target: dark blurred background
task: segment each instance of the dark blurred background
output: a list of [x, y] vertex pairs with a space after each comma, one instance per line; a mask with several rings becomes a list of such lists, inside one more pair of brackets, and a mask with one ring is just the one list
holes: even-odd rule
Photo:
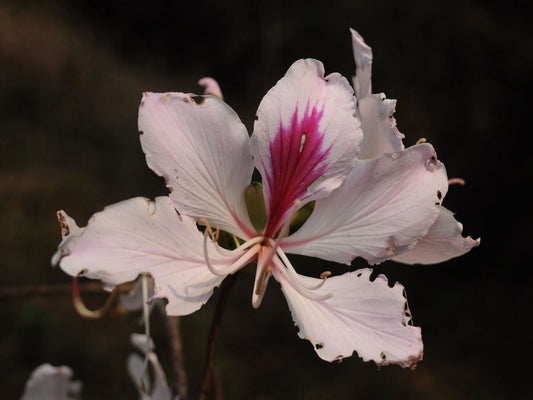
[[[0, 286], [6, 288], [71, 282], [67, 276], [48, 264], [60, 238], [55, 212], [62, 207], [81, 224], [106, 205], [135, 196], [167, 194], [162, 181], [145, 164], [136, 131], [137, 109], [142, 91], [201, 91], [196, 82], [205, 75], [218, 79], [226, 99], [250, 130], [259, 100], [297, 58], [310, 57], [323, 61], [327, 72], [337, 71], [350, 79], [354, 72], [349, 26], [358, 30], [374, 50], [373, 89], [398, 100], [396, 117], [407, 146], [424, 136], [435, 146], [451, 177], [463, 177], [466, 187], [452, 186], [444, 203], [466, 227], [464, 233], [482, 237], [482, 245], [463, 257], [435, 266], [410, 267], [387, 262], [375, 268], [406, 287], [415, 324], [422, 327], [426, 356], [414, 372], [394, 366], [378, 368], [355, 357], [331, 365], [319, 359], [307, 342], [298, 338], [279, 286], [272, 282], [260, 310], [251, 309], [252, 271], [238, 278], [223, 323], [217, 360], [226, 399], [377, 399], [526, 398], [530, 392], [531, 320], [532, 298], [528, 273], [532, 220], [527, 191], [531, 183], [531, 156], [526, 141], [530, 135], [533, 40], [529, 2], [437, 1], [230, 1], [24, 1], [0, 1]], [[2, 398], [18, 399], [31, 372], [38, 364], [69, 365], [83, 384], [83, 399], [126, 399], [137, 397], [124, 365], [130, 351], [129, 333], [141, 330], [137, 315], [85, 321], [73, 311], [69, 293], [50, 297], [27, 296], [0, 301], [0, 375]], [[198, 396], [203, 368], [206, 338], [217, 294], [200, 312], [181, 319], [191, 398]], [[154, 316], [153, 327], [158, 353], [168, 372], [168, 348], [161, 318]], [[88, 296], [88, 304], [102, 304], [106, 295]], [[310, 260], [298, 258], [296, 268], [304, 272]]]

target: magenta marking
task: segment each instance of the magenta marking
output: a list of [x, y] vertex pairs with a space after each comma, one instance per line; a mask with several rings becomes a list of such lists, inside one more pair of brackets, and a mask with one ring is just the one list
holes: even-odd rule
[[301, 121], [298, 121], [298, 105], [296, 108], [291, 119], [289, 126], [284, 126], [280, 123], [279, 130], [270, 145], [270, 151], [272, 170], [265, 178], [269, 200], [268, 208], [269, 216], [264, 232], [266, 236], [273, 237], [283, 222], [295, 201], [304, 197], [308, 187], [326, 171], [328, 165], [326, 161], [330, 148], [322, 149], [323, 137], [324, 133], [319, 131], [318, 126], [323, 114], [323, 109], [318, 111], [315, 105], [311, 110], [308, 103], [304, 116]]

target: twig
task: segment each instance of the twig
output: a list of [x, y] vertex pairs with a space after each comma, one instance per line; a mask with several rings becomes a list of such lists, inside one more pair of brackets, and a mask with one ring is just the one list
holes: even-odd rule
[[162, 313], [166, 316], [166, 326], [170, 344], [171, 354], [172, 368], [174, 376], [173, 380], [172, 389], [174, 398], [177, 395], [180, 400], [186, 400], [188, 396], [188, 389], [187, 376], [185, 368], [184, 355], [180, 329], [180, 317], [172, 316], [167, 316], [165, 312]]
[[[0, 300], [14, 299], [22, 297], [37, 296], [51, 296], [65, 294], [72, 294], [72, 284], [66, 284], [34, 285], [14, 287], [4, 287], [0, 288]], [[89, 283], [79, 284], [81, 290], [85, 293], [106, 293], [103, 289], [101, 283], [91, 282]]]
[[223, 283], [213, 319], [211, 325], [208, 338], [208, 345], [206, 357], [206, 366], [203, 384], [201, 393], [200, 400], [208, 400], [211, 392], [211, 387], [213, 379], [214, 361], [215, 356], [216, 342], [219, 332], [222, 318], [229, 296], [231, 290], [235, 283], [238, 273], [237, 274], [231, 275], [226, 278]]

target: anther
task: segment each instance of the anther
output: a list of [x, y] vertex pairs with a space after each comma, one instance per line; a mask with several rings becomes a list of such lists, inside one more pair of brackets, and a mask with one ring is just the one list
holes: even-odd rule
[[464, 179], [460, 178], [452, 178], [448, 180], [448, 184], [450, 185], [454, 184], [458, 184], [462, 186], [466, 185], [464, 184], [466, 183]]
[[220, 229], [217, 225], [216, 231], [213, 232], [213, 230], [210, 225], [209, 221], [205, 218], [200, 218], [200, 220], [198, 220], [206, 226], [206, 231], [208, 232], [212, 242], [217, 242], [219, 237], [220, 231]]
[[323, 279], [324, 281], [332, 274], [331, 271], [325, 271], [320, 275], [320, 279]]

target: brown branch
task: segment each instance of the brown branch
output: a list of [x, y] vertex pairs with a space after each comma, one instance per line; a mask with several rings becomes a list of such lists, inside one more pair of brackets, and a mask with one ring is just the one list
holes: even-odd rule
[[186, 373], [183, 348], [180, 329], [180, 317], [172, 316], [167, 316], [163, 310], [163, 313], [166, 317], [166, 326], [170, 344], [171, 354], [172, 370], [174, 376], [172, 385], [173, 397], [174, 399], [177, 395], [180, 400], [186, 400], [188, 396], [188, 390], [187, 375]]
[[208, 338], [208, 345], [206, 357], [206, 365], [200, 400], [208, 400], [211, 392], [214, 370], [214, 362], [216, 346], [216, 342], [219, 334], [221, 322], [227, 301], [228, 301], [230, 292], [235, 283], [238, 273], [237, 274], [231, 275], [226, 278], [223, 283], [213, 319], [212, 321]]
[[[16, 299], [17, 298], [33, 296], [50, 296], [66, 294], [72, 294], [72, 283], [66, 284], [33, 285], [26, 286], [10, 287], [0, 287], [0, 300]], [[106, 293], [103, 289], [101, 283], [93, 282], [80, 284], [80, 289], [85, 293]]]

